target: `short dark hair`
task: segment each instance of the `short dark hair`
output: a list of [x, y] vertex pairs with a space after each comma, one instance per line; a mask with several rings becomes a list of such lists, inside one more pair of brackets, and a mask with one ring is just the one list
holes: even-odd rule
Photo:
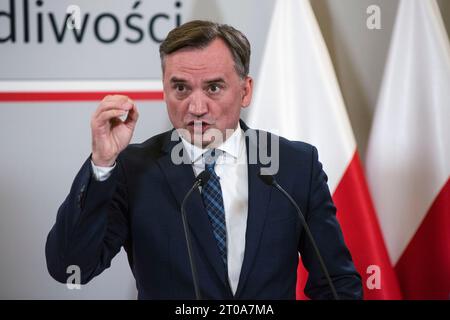
[[195, 20], [185, 23], [169, 32], [166, 38], [161, 44], [159, 49], [162, 67], [164, 72], [164, 62], [165, 56], [181, 49], [186, 48], [196, 48], [200, 49], [204, 48], [217, 38], [222, 39], [229, 49], [234, 59], [236, 71], [241, 78], [245, 78], [249, 74], [249, 70], [251, 49], [250, 43], [244, 34], [231, 26], [224, 24], [219, 24], [214, 22], [201, 20]]

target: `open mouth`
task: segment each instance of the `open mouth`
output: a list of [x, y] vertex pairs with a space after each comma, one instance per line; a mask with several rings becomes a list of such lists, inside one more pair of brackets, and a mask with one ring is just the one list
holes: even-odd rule
[[203, 121], [192, 121], [188, 123], [188, 128], [192, 130], [192, 132], [197, 133], [203, 133], [210, 128], [211, 128], [211, 124], [208, 123]]

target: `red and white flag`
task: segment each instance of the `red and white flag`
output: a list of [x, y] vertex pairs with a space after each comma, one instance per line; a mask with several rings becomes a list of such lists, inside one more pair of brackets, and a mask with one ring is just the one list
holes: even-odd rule
[[390, 257], [396, 271], [404, 298], [409, 299], [450, 299], [450, 293], [450, 82], [450, 45], [438, 7], [435, 0], [401, 0], [399, 7], [386, 68], [373, 124], [367, 156], [367, 176]]
[[[357, 151], [356, 144], [339, 87], [328, 52], [310, 4], [308, 0], [285, 0], [276, 2], [259, 76], [256, 85], [255, 99], [247, 117], [250, 126], [274, 132], [291, 140], [300, 140], [313, 144], [318, 148], [320, 160], [329, 178], [329, 185], [337, 210], [337, 215], [343, 230], [345, 240], [350, 250], [356, 266], [363, 279], [365, 299], [399, 299], [400, 295], [394, 272], [390, 263], [366, 184]], [[306, 280], [305, 273], [299, 265], [297, 292], [298, 298], [304, 298], [303, 291]]]

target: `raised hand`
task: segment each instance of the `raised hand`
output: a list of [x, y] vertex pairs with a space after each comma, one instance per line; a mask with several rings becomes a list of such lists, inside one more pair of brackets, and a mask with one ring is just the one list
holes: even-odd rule
[[[132, 137], [138, 118], [138, 111], [134, 102], [129, 97], [122, 95], [107, 95], [101, 102], [91, 119], [92, 147], [92, 160], [95, 165], [107, 167], [114, 164], [120, 152], [127, 147]], [[125, 121], [119, 118], [127, 114]]]

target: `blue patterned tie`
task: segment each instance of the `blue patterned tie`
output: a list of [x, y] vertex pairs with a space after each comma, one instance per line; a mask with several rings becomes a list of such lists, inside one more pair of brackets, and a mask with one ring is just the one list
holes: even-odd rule
[[222, 192], [220, 184], [219, 178], [215, 172], [214, 168], [219, 152], [216, 153], [214, 148], [211, 153], [205, 157], [205, 170], [210, 173], [210, 177], [207, 183], [202, 188], [202, 196], [205, 208], [212, 226], [213, 233], [216, 239], [219, 252], [226, 267], [227, 265], [227, 239], [225, 215]]

